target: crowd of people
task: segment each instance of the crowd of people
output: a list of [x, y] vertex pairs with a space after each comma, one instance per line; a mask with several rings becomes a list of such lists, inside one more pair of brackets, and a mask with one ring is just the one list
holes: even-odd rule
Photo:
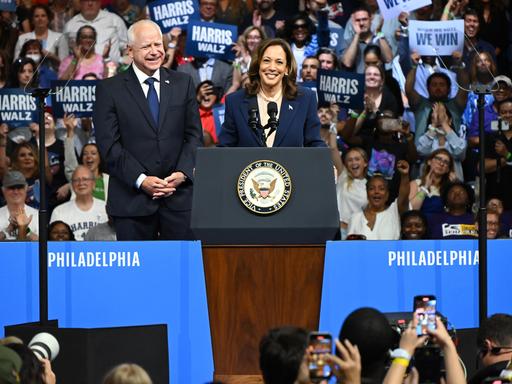
[[[163, 35], [163, 68], [189, 75], [195, 92], [204, 146], [327, 146], [332, 152], [342, 239], [474, 239], [478, 233], [477, 203], [479, 173], [486, 172], [487, 238], [509, 238], [512, 233], [512, 109], [512, 2], [504, 0], [434, 0], [431, 4], [393, 19], [383, 19], [376, 0], [300, 0], [296, 2], [274, 0], [197, 0], [201, 21], [237, 25], [239, 35], [232, 48], [236, 58], [230, 63], [215, 58], [191, 57], [186, 52], [186, 28], [175, 27]], [[39, 125], [13, 126], [0, 122], [0, 178], [2, 185], [0, 216], [0, 240], [36, 240], [38, 236], [39, 173], [44, 167], [50, 222], [49, 240], [115, 240], [114, 219], [107, 213], [106, 204], [111, 178], [101, 154], [102, 141], [96, 144], [98, 129], [91, 118], [67, 114], [62, 118], [54, 118], [50, 107], [45, 114], [45, 148], [38, 148]], [[46, 87], [54, 80], [101, 80], [129, 70], [133, 59], [128, 30], [135, 22], [149, 18], [147, 8], [125, 0], [26, 0], [19, 3], [15, 12], [0, 11], [0, 88], [23, 88]], [[464, 20], [464, 47], [450, 56], [421, 56], [409, 48], [409, 20], [431, 21]], [[319, 69], [352, 72], [364, 75], [364, 110], [340, 108], [337, 104], [312, 102]], [[264, 103], [278, 101], [281, 133], [293, 125], [294, 136], [280, 137], [279, 128], [262, 143], [249, 131], [236, 127], [247, 123], [241, 111], [246, 96], [254, 96], [261, 109]], [[481, 154], [476, 86], [486, 86], [491, 92], [485, 98], [484, 117], [485, 151]], [[214, 108], [226, 105], [226, 119], [221, 129], [216, 125]], [[340, 44], [331, 48], [331, 31], [341, 31]], [[45, 167], [38, 165], [39, 151], [44, 151]], [[297, 118], [305, 120], [304, 130], [297, 128]], [[485, 157], [485, 170], [478, 169], [480, 157]]]
[[[411, 321], [399, 326], [375, 308], [364, 307], [355, 310], [345, 318], [336, 339], [320, 352], [316, 354], [314, 335], [302, 328], [291, 326], [283, 326], [269, 330], [261, 339], [259, 347], [259, 365], [264, 384], [307, 384], [332, 382], [350, 384], [372, 383], [399, 384], [439, 383], [454, 384], [509, 383], [512, 378], [512, 316], [505, 314], [495, 314], [486, 319], [477, 330], [476, 345], [464, 345], [463, 348], [473, 348], [478, 359], [478, 369], [471, 377], [467, 377], [466, 365], [474, 362], [463, 361], [459, 356], [456, 331], [448, 327], [448, 320], [436, 315], [435, 326], [427, 327], [425, 334], [417, 331], [419, 318], [413, 315]], [[17, 337], [11, 336], [0, 339], [0, 382], [8, 384], [54, 384], [58, 381], [48, 359], [40, 358]], [[139, 364], [125, 363], [112, 368], [104, 377], [103, 384], [152, 384], [150, 376]], [[322, 334], [330, 339], [330, 335]]]

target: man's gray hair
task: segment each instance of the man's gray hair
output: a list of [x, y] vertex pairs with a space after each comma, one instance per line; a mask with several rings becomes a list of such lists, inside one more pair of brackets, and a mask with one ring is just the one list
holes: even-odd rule
[[136, 28], [144, 25], [148, 26], [151, 25], [155, 27], [159, 32], [162, 37], [162, 33], [160, 28], [158, 24], [153, 21], [146, 19], [144, 19], [136, 22], [130, 26], [127, 32], [128, 38], [128, 46], [132, 46], [135, 40], [135, 30]]

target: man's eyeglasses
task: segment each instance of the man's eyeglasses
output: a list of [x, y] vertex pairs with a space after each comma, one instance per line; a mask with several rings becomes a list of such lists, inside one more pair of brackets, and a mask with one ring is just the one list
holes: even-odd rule
[[504, 354], [509, 353], [512, 351], [512, 347], [504, 346], [495, 346], [497, 347], [488, 348], [484, 347], [480, 348], [478, 353], [480, 357], [484, 357], [485, 356], [489, 353], [493, 355], [500, 355]]
[[307, 27], [308, 26], [304, 23], [299, 23], [301, 24], [295, 24], [293, 25], [293, 29], [306, 29]]
[[433, 159], [444, 165], [449, 166], [450, 164], [450, 160], [448, 160], [442, 157], [438, 156], [434, 156]]
[[96, 179], [92, 178], [75, 178], [71, 180], [73, 184], [74, 183], [77, 184], [81, 183], [85, 183], [90, 181], [94, 181]]

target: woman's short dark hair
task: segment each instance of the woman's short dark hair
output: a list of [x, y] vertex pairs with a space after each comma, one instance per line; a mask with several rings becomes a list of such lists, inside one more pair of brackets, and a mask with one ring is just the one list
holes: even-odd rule
[[34, 46], [38, 48], [41, 53], [43, 49], [40, 41], [36, 39], [29, 39], [31, 40], [27, 40], [22, 46], [19, 56], [21, 57], [25, 57], [27, 53], [28, 50]]
[[77, 44], [80, 39], [82, 34], [82, 33], [85, 29], [89, 29], [93, 31], [94, 39], [95, 43], [97, 39], [97, 32], [95, 28], [93, 26], [89, 25], [83, 25], [85, 26], [80, 27], [77, 32], [76, 34], [76, 38]]
[[365, 57], [368, 53], [372, 53], [379, 57], [380, 61], [383, 62], [382, 56], [382, 52], [379, 46], [374, 44], [370, 44], [366, 46], [363, 52], [363, 57]]
[[83, 165], [83, 159], [85, 148], [91, 146], [95, 147], [98, 152], [98, 154], [100, 161], [98, 166], [98, 170], [100, 173], [104, 173], [105, 171], [104, 161], [103, 160], [97, 144], [95, 143], [86, 143], [82, 148], [79, 158], [79, 162]]
[[468, 203], [466, 207], [467, 212], [470, 212], [474, 202], [475, 196], [474, 192], [471, 186], [459, 180], [447, 183], [441, 190], [441, 196], [444, 206], [447, 206], [448, 195], [451, 189], [458, 186], [462, 187], [466, 191], [468, 198]]
[[319, 60], [319, 56], [323, 54], [329, 54], [332, 58], [334, 64], [334, 68], [337, 69], [339, 66], [339, 61], [337, 56], [333, 49], [326, 47], [321, 47], [317, 52], [316, 56]]
[[30, 85], [31, 87], [35, 87], [37, 83], [37, 75], [36, 71], [37, 67], [36, 63], [30, 58], [26, 57], [21, 57], [16, 59], [12, 65], [10, 78], [9, 87], [16, 88], [20, 86], [18, 78], [18, 74], [21, 73], [25, 65], [29, 64], [33, 67], [34, 75]]
[[308, 31], [308, 36], [306, 40], [306, 46], [310, 42], [312, 37], [316, 32], [316, 28], [314, 24], [306, 12], [301, 12], [294, 15], [290, 18], [284, 21], [285, 23], [282, 36], [289, 42], [292, 42], [294, 26], [297, 21], [301, 20], [305, 22], [307, 31]]
[[66, 228], [69, 234], [69, 239], [70, 241], [74, 241], [76, 240], [73, 232], [71, 228], [68, 224], [63, 221], [59, 220], [56, 220], [49, 224], [48, 230], [48, 234], [50, 234], [54, 227], [58, 225], [64, 225]]
[[50, 7], [44, 4], [36, 4], [31, 7], [30, 14], [30, 16], [31, 24], [34, 17], [35, 12], [37, 9], [41, 9], [44, 10], [48, 18], [49, 22], [50, 22], [53, 20], [54, 16], [53, 12], [51, 11]]
[[286, 58], [288, 70], [288, 74], [283, 77], [282, 86], [283, 84], [283, 95], [288, 99], [295, 99], [297, 95], [297, 86], [295, 81], [297, 74], [297, 65], [294, 56], [288, 43], [284, 40], [280, 38], [275, 38], [262, 41], [257, 50], [254, 58], [251, 62], [248, 73], [249, 82], [246, 86], [246, 91], [248, 95], [255, 96], [261, 88], [261, 81], [259, 71], [263, 55], [267, 49], [272, 46], [279, 46], [284, 50]]
[[425, 214], [419, 210], [408, 210], [410, 211], [405, 211], [401, 216], [401, 225], [402, 231], [401, 238], [403, 238], [403, 228], [406, 221], [410, 218], [415, 217], [419, 218], [422, 222], [425, 228], [425, 232], [422, 237], [422, 239], [425, 239], [429, 237], [427, 236], [428, 230], [428, 223], [427, 218]]

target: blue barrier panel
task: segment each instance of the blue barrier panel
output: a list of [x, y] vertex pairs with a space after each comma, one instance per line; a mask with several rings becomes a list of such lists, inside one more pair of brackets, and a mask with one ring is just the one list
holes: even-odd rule
[[[337, 335], [343, 321], [350, 312], [362, 306], [376, 307], [383, 312], [412, 311], [414, 294], [433, 294], [438, 297], [437, 308], [457, 328], [465, 328], [478, 327], [478, 245], [476, 240], [426, 240], [424, 241], [351, 241], [327, 243], [322, 294], [320, 321], [320, 329]], [[510, 290], [508, 282], [512, 263], [512, 257], [506, 248], [512, 244], [509, 240], [494, 240], [488, 242], [488, 314], [500, 312], [512, 313], [512, 302], [506, 295]]]
[[[168, 324], [168, 331], [170, 379], [172, 383], [199, 383], [211, 380], [213, 375], [213, 362], [204, 277], [200, 242], [58, 242], [49, 244], [48, 260], [49, 268], [49, 319], [58, 319], [60, 327], [105, 327], [154, 324]], [[0, 334], [4, 335], [2, 326], [38, 320], [38, 282], [37, 243], [1, 243], [0, 248], [0, 300], [2, 307], [0, 314]]]

